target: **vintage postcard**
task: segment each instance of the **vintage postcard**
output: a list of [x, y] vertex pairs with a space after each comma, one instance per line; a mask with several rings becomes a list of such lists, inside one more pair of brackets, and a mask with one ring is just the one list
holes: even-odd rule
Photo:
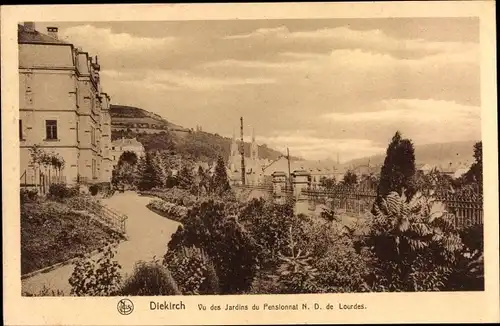
[[462, 322], [499, 322], [498, 173], [495, 7], [493, 1], [427, 2], [123, 5], [11, 6], [1, 7], [3, 248], [5, 324], [10, 325], [140, 325]]

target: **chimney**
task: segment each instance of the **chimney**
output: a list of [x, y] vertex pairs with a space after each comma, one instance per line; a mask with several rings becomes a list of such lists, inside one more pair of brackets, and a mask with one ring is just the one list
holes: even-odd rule
[[58, 27], [47, 27], [47, 32], [49, 36], [55, 39], [58, 39]]
[[33, 22], [24, 22], [24, 26], [25, 30], [33, 32], [35, 31], [35, 23]]

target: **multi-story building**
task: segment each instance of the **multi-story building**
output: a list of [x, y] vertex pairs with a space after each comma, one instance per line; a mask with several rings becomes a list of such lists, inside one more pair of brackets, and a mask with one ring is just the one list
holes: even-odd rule
[[142, 158], [145, 154], [145, 149], [143, 145], [135, 138], [128, 139], [126, 138], [122, 138], [112, 141], [110, 155], [111, 153], [111, 171], [118, 163], [121, 155], [125, 152], [132, 152], [136, 154], [137, 158]]
[[19, 120], [21, 183], [37, 184], [50, 173], [51, 167], [40, 168], [32, 161], [30, 151], [35, 145], [45, 152], [56, 154], [64, 160], [64, 165], [58, 172], [64, 182], [71, 184], [78, 182], [109, 182], [111, 174], [111, 159], [109, 150], [111, 137], [111, 119], [109, 113], [109, 96], [101, 90], [99, 74], [100, 68], [97, 57], [93, 58], [86, 52], [72, 44], [58, 40], [58, 27], [48, 27], [46, 35], [37, 31], [33, 22], [18, 26], [19, 68], [19, 99], [20, 115]]

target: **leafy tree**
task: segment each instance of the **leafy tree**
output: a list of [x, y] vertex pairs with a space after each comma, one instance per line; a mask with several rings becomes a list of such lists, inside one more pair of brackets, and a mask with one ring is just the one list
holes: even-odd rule
[[212, 177], [211, 189], [215, 194], [222, 195], [226, 193], [231, 189], [230, 187], [229, 180], [226, 169], [226, 166], [222, 157], [223, 156], [219, 156], [216, 164], [214, 173]]
[[154, 165], [152, 154], [147, 152], [145, 157], [141, 163], [140, 172], [140, 179], [138, 185], [139, 190], [149, 190], [156, 187], [161, 187], [162, 183], [160, 176], [160, 172], [155, 164]]
[[413, 184], [413, 177], [416, 171], [415, 164], [414, 144], [408, 139], [403, 139], [400, 132], [398, 130], [393, 137], [391, 142], [388, 146], [384, 163], [381, 169], [380, 182], [378, 188], [378, 196], [379, 198], [387, 196], [390, 192], [394, 191], [401, 195], [402, 195], [402, 188], [406, 189], [406, 198], [410, 199], [415, 192]]
[[358, 184], [357, 176], [353, 171], [349, 170], [348, 170], [344, 176], [343, 179], [342, 183], [346, 186], [354, 186]]
[[335, 177], [333, 177], [329, 178], [324, 176], [322, 177], [321, 177], [319, 185], [325, 189], [328, 190], [330, 190], [334, 188], [336, 184], [336, 180]]
[[132, 151], [126, 151], [122, 153], [119, 158], [118, 164], [127, 163], [131, 165], [136, 165], [138, 161], [138, 157], [136, 153]]
[[136, 184], [138, 173], [137, 165], [133, 165], [126, 162], [121, 162], [113, 169], [112, 174], [111, 182], [114, 188], [126, 185], [132, 186]]

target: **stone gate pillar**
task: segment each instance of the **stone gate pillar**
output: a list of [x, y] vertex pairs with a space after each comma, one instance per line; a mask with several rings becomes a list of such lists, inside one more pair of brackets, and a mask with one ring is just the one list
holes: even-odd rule
[[293, 183], [293, 192], [295, 200], [295, 214], [308, 214], [309, 212], [308, 196], [302, 192], [307, 190], [310, 184], [310, 173], [306, 171], [302, 170], [297, 170], [292, 173]]

